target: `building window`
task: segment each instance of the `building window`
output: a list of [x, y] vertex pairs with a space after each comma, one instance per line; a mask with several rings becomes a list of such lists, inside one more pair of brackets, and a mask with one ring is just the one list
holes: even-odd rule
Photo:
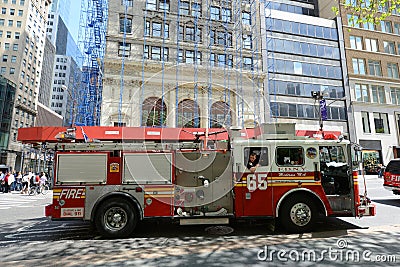
[[162, 11], [169, 11], [170, 5], [169, 0], [159, 0], [159, 10]]
[[378, 76], [382, 76], [381, 66], [380, 61], [370, 60], [368, 60], [369, 75]]
[[145, 99], [142, 106], [142, 126], [152, 126], [150, 127], [159, 126], [164, 126], [166, 125], [166, 121], [167, 109], [166, 104], [160, 99], [156, 97], [150, 97], [146, 99]]
[[1, 67], [0, 70], [0, 74], [5, 74], [7, 70], [6, 67]]
[[362, 102], [370, 102], [370, 100], [368, 86], [364, 84], [355, 84], [355, 88], [356, 100]]
[[3, 55], [2, 62], [7, 62], [8, 59], [8, 55]]
[[232, 13], [230, 9], [222, 7], [221, 12], [222, 18], [220, 19], [224, 22], [231, 22], [232, 18]]
[[400, 105], [400, 88], [393, 88], [389, 89], [391, 90], [391, 103], [396, 105]]
[[363, 28], [367, 30], [375, 30], [375, 24], [372, 22], [363, 22]]
[[18, 44], [13, 44], [13, 51], [18, 51]]
[[392, 25], [390, 21], [381, 21], [381, 31], [387, 33], [393, 33]]
[[149, 10], [157, 10], [157, 0], [147, 0], [146, 3], [146, 9]]
[[[159, 61], [163, 60], [164, 61], [168, 61], [169, 59], [169, 50], [168, 48], [164, 48], [157, 46], [150, 46], [146, 45], [145, 47], [144, 54], [144, 58], [147, 59], [155, 60]], [[161, 58], [161, 52], [163, 49], [163, 58]]]
[[365, 38], [365, 47], [367, 51], [375, 52], [379, 52], [378, 51], [377, 39], [375, 39]]
[[15, 32], [15, 37], [13, 38], [17, 39], [20, 39], [20, 32]]
[[369, 117], [369, 113], [367, 112], [363, 112], [362, 110], [361, 115], [362, 119], [363, 131], [365, 133], [371, 133], [370, 122]]
[[229, 67], [233, 67], [233, 62], [232, 55], [220, 54], [216, 54], [212, 53], [211, 55], [210, 53], [210, 60], [212, 65], [215, 66], [220, 67], [224, 67], [228, 66]]
[[177, 123], [177, 127], [198, 128], [200, 125], [200, 110], [196, 102], [192, 100], [186, 99], [181, 101], [178, 105], [177, 115], [178, 119]]
[[14, 74], [15, 72], [15, 68], [10, 68], [10, 70], [9, 74]]
[[350, 44], [352, 49], [362, 50], [363, 49], [362, 44], [362, 37], [356, 36], [350, 36]]
[[373, 113], [374, 118], [375, 130], [376, 133], [381, 133], [390, 134], [390, 130], [388, 120], [388, 114], [386, 113]]
[[[195, 42], [202, 42], [202, 37], [201, 39], [202, 33], [201, 29], [193, 26], [193, 27], [185, 25], [186, 26], [179, 26], [179, 40]], [[196, 30], [196, 35], [195, 33]]]
[[375, 103], [385, 104], [386, 102], [385, 91], [383, 86], [371, 85], [371, 88], [372, 102]]
[[13, 20], [8, 20], [8, 26], [11, 27], [13, 26]]
[[183, 2], [183, 0], [180, 4], [179, 9], [179, 14], [182, 15], [189, 15], [190, 9], [190, 3], [188, 2]]
[[232, 124], [231, 115], [231, 111], [228, 104], [222, 101], [218, 101], [218, 102], [213, 103], [211, 107], [211, 116], [210, 127], [215, 128], [221, 128], [225, 126], [228, 126]]
[[252, 36], [250, 35], [244, 35], [243, 38], [243, 48], [246, 49], [252, 49]]
[[7, 9], [3, 7], [1, 10], [1, 14], [5, 15], [6, 13], [6, 11]]
[[253, 70], [253, 59], [250, 57], [243, 57], [243, 69], [248, 70]]
[[128, 7], [132, 7], [133, 5], [133, 0], [121, 0], [121, 5], [125, 5], [125, 3]]
[[232, 47], [232, 33], [223, 31], [211, 30], [210, 33], [210, 41], [211, 45], [220, 45], [230, 47]]
[[130, 18], [120, 17], [120, 33], [132, 33], [132, 18]]
[[4, 26], [4, 21], [5, 23], [4, 19], [0, 19], [0, 26]]
[[383, 42], [384, 46], [384, 52], [387, 53], [392, 54], [396, 54], [395, 51], [395, 43], [393, 42], [385, 41]]
[[354, 74], [361, 74], [365, 75], [365, 61], [364, 59], [354, 58], [352, 60], [353, 66], [353, 70]]
[[246, 12], [242, 12], [242, 24], [249, 25], [251, 25], [251, 18], [250, 13]]
[[131, 44], [129, 43], [125, 43], [125, 46], [123, 42], [119, 42], [118, 56], [130, 57], [128, 56], [130, 56], [131, 48]]
[[349, 14], [347, 15], [348, 21], [348, 26], [358, 28], [360, 28], [360, 24], [356, 21], [358, 21], [358, 16], [354, 16]]
[[210, 19], [213, 20], [220, 20], [220, 8], [215, 6], [211, 6], [210, 11]]
[[[162, 37], [162, 33], [166, 39], [169, 38], [169, 24], [161, 23], [163, 22], [158, 22], [146, 21], [145, 34], [145, 36], [160, 37]], [[164, 28], [162, 28], [162, 25], [164, 25]]]
[[387, 63], [387, 68], [388, 76], [389, 78], [393, 78], [397, 79], [399, 78], [399, 74], [398, 65], [397, 63]]
[[179, 50], [178, 57], [179, 62], [181, 63], [185, 63], [194, 64], [196, 57], [196, 53], [197, 55], [197, 59], [196, 63], [199, 64], [201, 64], [202, 58], [202, 53], [197, 51], [189, 50]]

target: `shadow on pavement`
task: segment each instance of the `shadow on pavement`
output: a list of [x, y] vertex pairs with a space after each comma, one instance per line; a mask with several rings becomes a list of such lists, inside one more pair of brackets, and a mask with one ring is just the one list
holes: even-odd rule
[[374, 200], [372, 201], [378, 203], [382, 204], [396, 207], [400, 207], [400, 199], [386, 199], [382, 200]]
[[[253, 221], [234, 221], [230, 225], [222, 226], [198, 225], [189, 225], [183, 226], [166, 220], [164, 221], [143, 221], [138, 224], [134, 234], [130, 237], [137, 238], [186, 238], [226, 236], [240, 236], [244, 237], [259, 236], [270, 236], [283, 235], [288, 234], [278, 226], [276, 228], [273, 220]], [[79, 221], [52, 221], [47, 218], [22, 220], [17, 224], [0, 224], [0, 246], [15, 241], [46, 241], [69, 240], [81, 240], [102, 239], [90, 223]], [[348, 229], [362, 229], [358, 226], [344, 221], [337, 218], [329, 218], [318, 223], [312, 233], [312, 237], [332, 237], [346, 235]]]

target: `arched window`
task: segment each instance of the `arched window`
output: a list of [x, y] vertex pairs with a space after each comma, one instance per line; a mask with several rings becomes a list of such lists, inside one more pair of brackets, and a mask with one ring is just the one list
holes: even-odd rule
[[192, 100], [186, 99], [181, 101], [178, 105], [178, 110], [177, 112], [178, 116], [177, 127], [195, 128], [199, 128], [200, 126], [200, 110], [196, 102]]
[[212, 104], [211, 109], [210, 120], [211, 118], [210, 127], [213, 128], [221, 128], [224, 126], [231, 126], [232, 121], [231, 112], [231, 111], [228, 104], [222, 101], [219, 101]]
[[157, 127], [165, 126], [166, 122], [167, 107], [166, 106], [162, 99], [155, 97], [150, 97], [146, 99], [145, 99], [142, 106], [142, 121], [141, 125], [144, 126]]

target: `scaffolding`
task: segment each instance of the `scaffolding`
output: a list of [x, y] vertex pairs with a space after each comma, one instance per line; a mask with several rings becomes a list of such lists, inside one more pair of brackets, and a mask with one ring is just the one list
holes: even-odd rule
[[[124, 108], [138, 107], [136, 118], [141, 126], [163, 127], [170, 125], [192, 127], [228, 127], [232, 125], [245, 126], [245, 122], [253, 116], [254, 126], [261, 122], [261, 111], [260, 106], [262, 77], [260, 68], [261, 64], [260, 39], [258, 16], [261, 1], [257, 0], [244, 1], [240, 0], [201, 0], [181, 1], [157, 0], [135, 1], [122, 0], [119, 11], [120, 27], [119, 55], [121, 63], [119, 97], [112, 100], [113, 106], [112, 116], [118, 115], [118, 125], [125, 125], [127, 117]], [[79, 37], [79, 45], [84, 52], [82, 61], [83, 71], [81, 86], [76, 93], [76, 124], [85, 125], [98, 125], [102, 98], [106, 27], [108, 14], [108, 0], [82, 0], [81, 27]], [[136, 64], [139, 70], [136, 78], [138, 82], [137, 99], [138, 106], [132, 103], [127, 104], [126, 93], [128, 85], [125, 81], [128, 64]], [[143, 53], [128, 60], [130, 45], [136, 45], [134, 53], [142, 49]], [[136, 19], [136, 29], [132, 32], [132, 25], [127, 25], [128, 18]], [[243, 12], [249, 13], [248, 25], [244, 25]], [[153, 33], [156, 21], [160, 35], [154, 38]], [[170, 25], [175, 31], [177, 37], [170, 38], [169, 34]], [[166, 103], [172, 107], [169, 111], [171, 117], [167, 117]], [[153, 49], [157, 49], [158, 58], [154, 58]], [[244, 49], [244, 39], [251, 44]], [[150, 95], [158, 90], [159, 95]], [[141, 43], [136, 42], [139, 38], [143, 38]], [[127, 30], [130, 26], [130, 31], [127, 37]]]
[[81, 5], [80, 27], [78, 35], [78, 49], [83, 52], [79, 64], [82, 68], [82, 76], [80, 86], [74, 94], [76, 98], [75, 115], [75, 125], [81, 125], [92, 126], [100, 124], [100, 118], [103, 84], [103, 62], [105, 53], [106, 37], [106, 30], [108, 18], [108, 0], [82, 0]]

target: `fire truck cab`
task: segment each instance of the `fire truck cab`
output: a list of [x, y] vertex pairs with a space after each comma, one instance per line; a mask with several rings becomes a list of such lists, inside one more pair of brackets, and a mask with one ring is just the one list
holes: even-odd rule
[[[119, 136], [91, 143], [67, 142], [55, 142], [58, 140], [47, 140], [46, 147], [55, 150], [53, 203], [46, 207], [46, 215], [54, 219], [79, 219], [91, 221], [102, 235], [108, 237], [127, 237], [133, 232], [138, 221], [159, 218], [168, 218], [179, 221], [181, 225], [194, 224], [228, 224], [231, 219], [249, 219], [276, 218], [290, 232], [301, 232], [310, 231], [317, 220], [327, 216], [358, 216], [375, 214], [375, 207], [365, 199], [360, 200], [357, 179], [357, 170], [353, 171], [350, 142], [346, 140], [320, 140], [311, 138], [295, 137], [295, 124], [267, 124], [256, 128], [251, 136], [245, 131], [232, 128], [228, 134], [217, 129], [196, 129], [136, 128], [142, 135], [134, 137], [128, 128], [106, 129], [99, 127], [95, 130], [89, 127], [81, 128], [84, 139], [90, 134], [84, 133], [91, 131], [97, 137], [102, 130]], [[19, 139], [30, 143], [35, 139], [20, 128]], [[250, 157], [256, 158], [250, 165]]]

